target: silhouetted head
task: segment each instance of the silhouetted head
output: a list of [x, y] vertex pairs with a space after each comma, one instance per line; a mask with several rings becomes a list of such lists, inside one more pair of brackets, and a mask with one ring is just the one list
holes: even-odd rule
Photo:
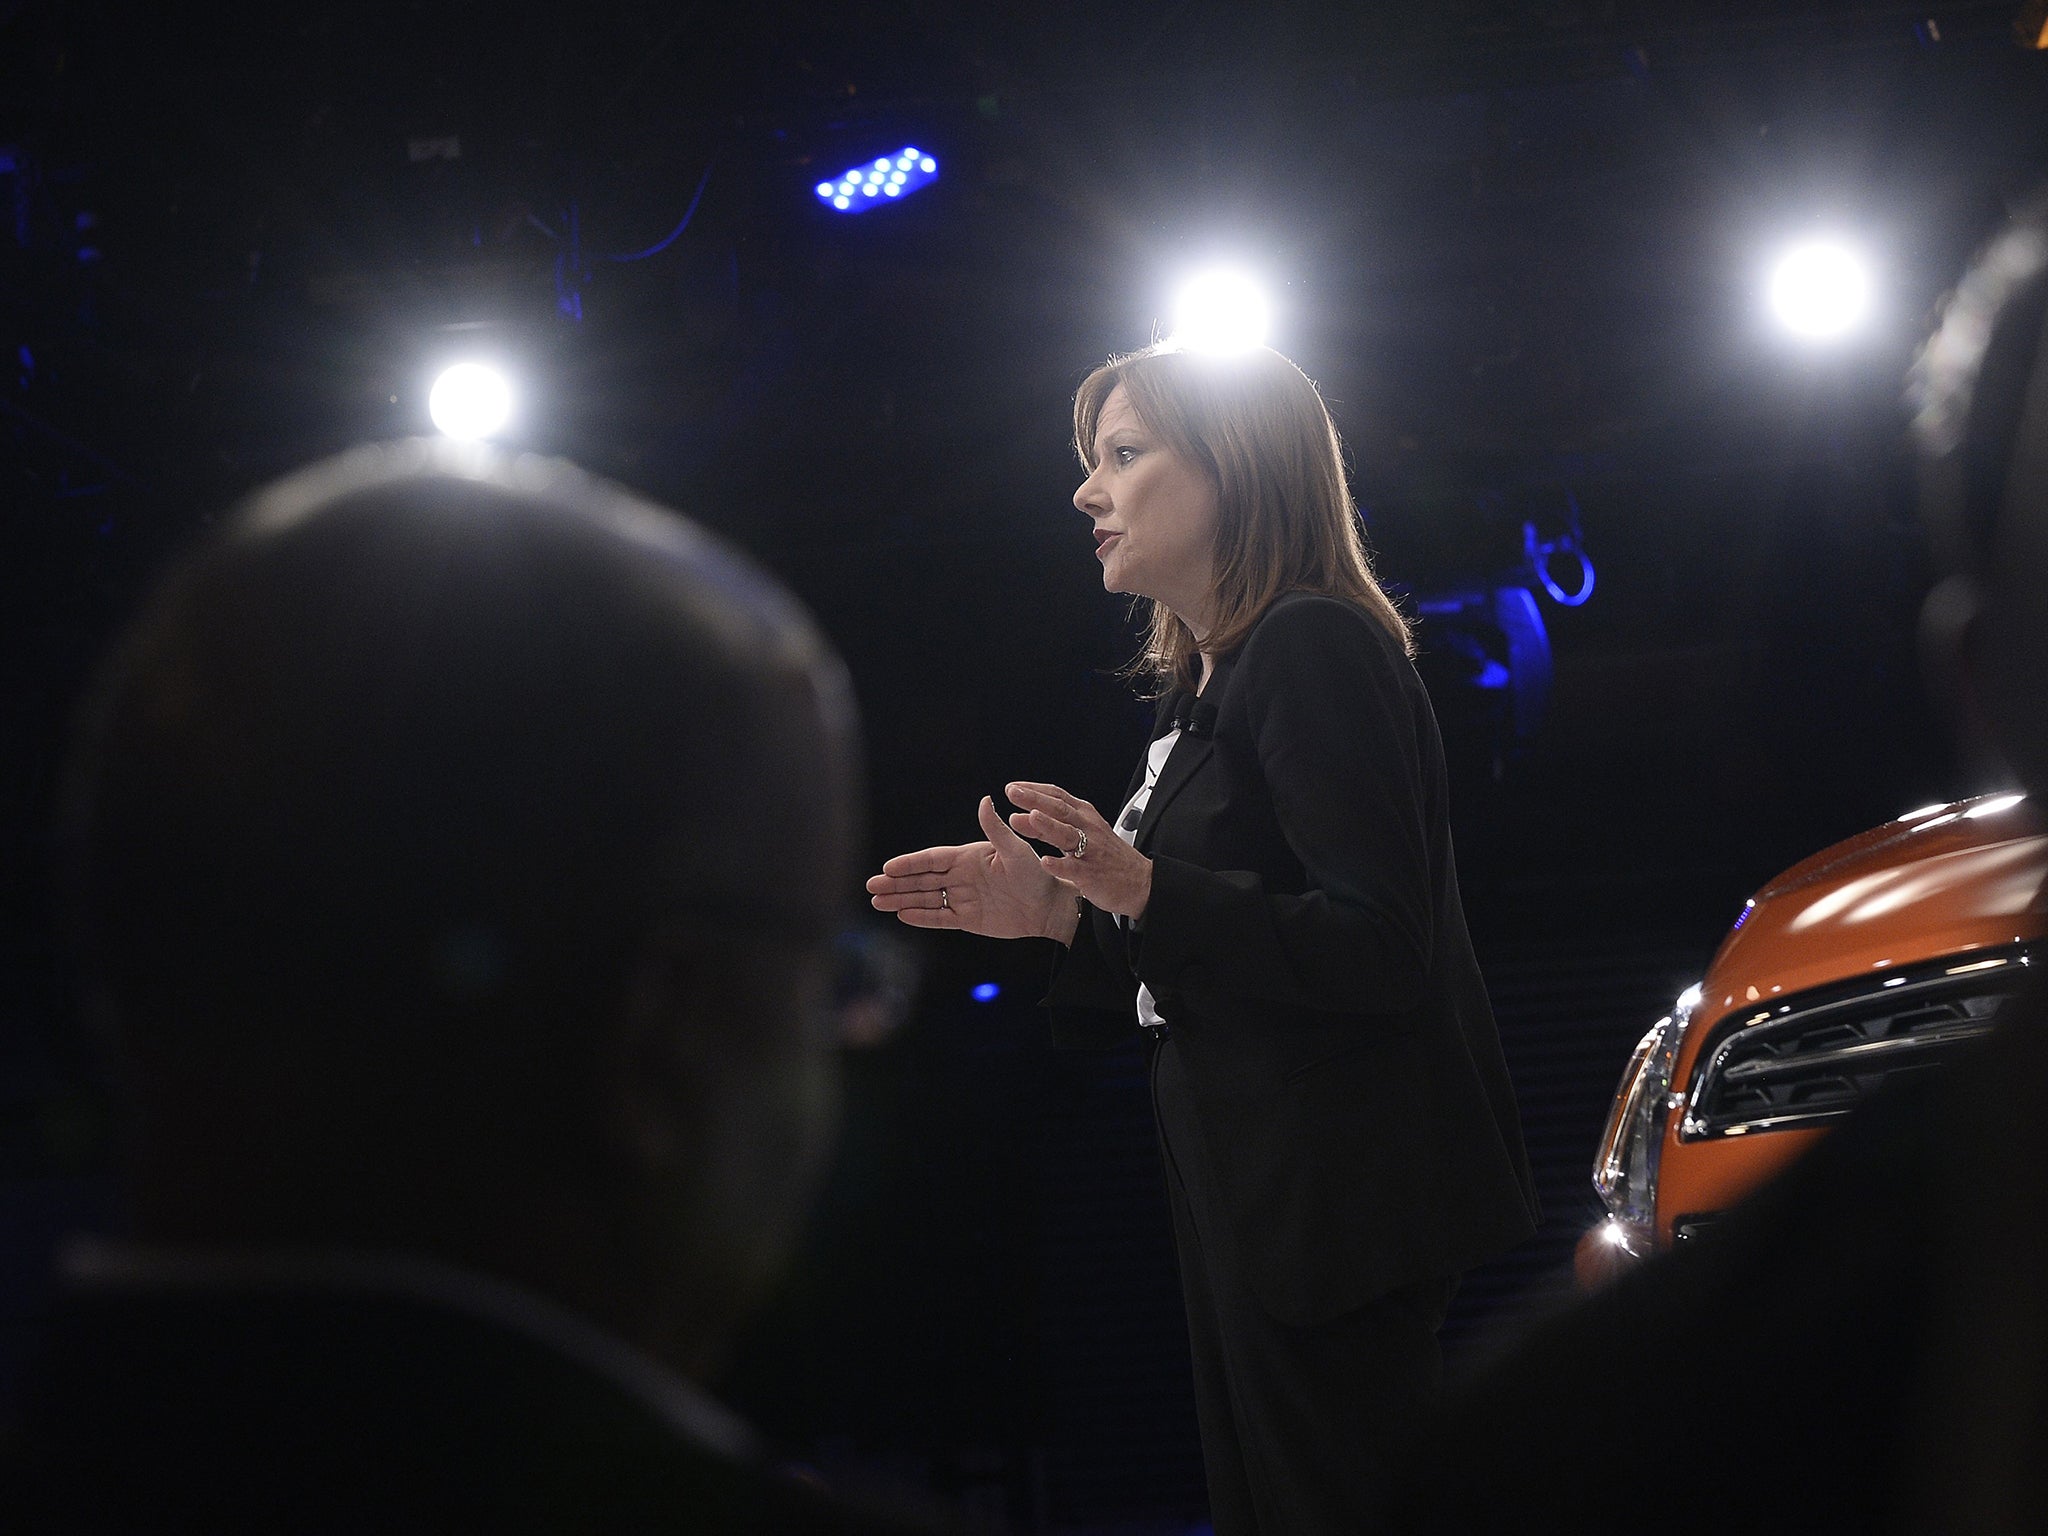
[[1928, 600], [1922, 628], [1931, 667], [1959, 707], [2032, 793], [2048, 796], [2048, 539], [2048, 270], [2048, 192], [2037, 193], [1981, 253], [1948, 304], [1940, 327], [1923, 352], [1914, 373], [1915, 432], [1923, 462], [1923, 506], [1945, 577]]
[[694, 1369], [783, 1256], [831, 1117], [833, 1048], [821, 1009], [829, 946], [854, 852], [853, 716], [840, 665], [788, 595], [746, 561], [686, 521], [561, 464], [421, 441], [348, 453], [268, 487], [163, 582], [106, 667], [86, 716], [66, 802], [74, 903], [89, 998], [110, 1027], [140, 1112], [134, 1196], [142, 1236], [171, 1242], [366, 1247], [424, 1253], [524, 1280]]

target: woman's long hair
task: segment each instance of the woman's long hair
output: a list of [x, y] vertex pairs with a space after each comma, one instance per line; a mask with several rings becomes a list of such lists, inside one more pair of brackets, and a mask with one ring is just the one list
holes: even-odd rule
[[1075, 446], [1084, 467], [1094, 473], [1096, 431], [1107, 399], [1120, 385], [1143, 426], [1208, 475], [1218, 491], [1218, 521], [1214, 554], [1215, 628], [1201, 639], [1161, 602], [1149, 599], [1149, 634], [1130, 671], [1149, 676], [1160, 692], [1194, 684], [1199, 675], [1199, 650], [1223, 655], [1239, 646], [1269, 605], [1289, 591], [1307, 591], [1351, 600], [1383, 625], [1407, 653], [1414, 649], [1408, 623], [1376, 580], [1347, 483], [1339, 434], [1315, 385], [1292, 362], [1271, 348], [1224, 356], [1190, 352], [1164, 342], [1104, 363], [1085, 378], [1074, 399]]

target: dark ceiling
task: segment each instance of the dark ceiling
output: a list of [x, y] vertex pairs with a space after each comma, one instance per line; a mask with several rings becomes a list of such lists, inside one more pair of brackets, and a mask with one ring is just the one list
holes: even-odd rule
[[[1926, 577], [1898, 436], [1900, 379], [1939, 296], [2012, 196], [2048, 171], [2048, 57], [2014, 45], [2014, 4], [1661, 3], [1054, 7], [300, 4], [199, 21], [170, 6], [0, 3], [0, 141], [14, 221], [0, 248], [0, 339], [21, 362], [0, 419], [16, 742], [46, 743], [96, 645], [165, 550], [248, 485], [355, 439], [423, 430], [427, 371], [456, 345], [484, 340], [521, 371], [524, 445], [566, 454], [687, 509], [754, 551], [807, 597], [847, 653], [869, 714], [879, 847], [963, 835], [974, 796], [1020, 774], [1113, 796], [1143, 716], [1111, 673], [1130, 648], [1121, 604], [1100, 594], [1072, 494], [1065, 400], [1092, 361], [1152, 336], [1178, 273], [1221, 255], [1262, 271], [1277, 295], [1277, 342], [1321, 382], [1341, 421], [1385, 574], [1420, 595], [1476, 583], [1516, 561], [1524, 513], [1576, 498], [1601, 584], [1584, 609], [1546, 607], [1557, 679], [1545, 725], [1515, 750], [1452, 726], [1468, 877], [1478, 904], [1519, 891], [1682, 889], [1715, 912], [1790, 858], [1917, 798], [1974, 783], [1943, 746], [1911, 657], [1910, 617]], [[1874, 326], [1834, 350], [1796, 348], [1763, 319], [1761, 268], [1774, 244], [1819, 229], [1864, 240], [1881, 272]], [[937, 185], [874, 216], [835, 218], [810, 195], [819, 176], [911, 141], [942, 157]], [[36, 746], [10, 765], [20, 806], [46, 795], [51, 752]]]

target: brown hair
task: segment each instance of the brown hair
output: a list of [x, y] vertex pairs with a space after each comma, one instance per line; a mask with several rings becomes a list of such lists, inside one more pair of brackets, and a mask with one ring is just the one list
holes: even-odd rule
[[1110, 393], [1121, 386], [1138, 419], [1174, 452], [1202, 468], [1218, 489], [1218, 522], [1214, 560], [1215, 626], [1200, 646], [1187, 624], [1156, 599], [1150, 602], [1150, 634], [1131, 668], [1165, 690], [1195, 681], [1198, 648], [1222, 655], [1239, 646], [1272, 602], [1290, 591], [1308, 591], [1352, 601], [1381, 623], [1407, 653], [1414, 649], [1408, 623], [1382, 588], [1371, 569], [1360, 520], [1349, 492], [1339, 436], [1318, 389], [1291, 360], [1268, 348], [1224, 356], [1185, 351], [1169, 341], [1103, 363], [1081, 383], [1074, 402], [1075, 445], [1083, 466], [1092, 474], [1097, 426]]

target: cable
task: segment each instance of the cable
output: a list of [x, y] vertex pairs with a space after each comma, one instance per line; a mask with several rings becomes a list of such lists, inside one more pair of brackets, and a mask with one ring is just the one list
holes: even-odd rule
[[[1589, 600], [1594, 591], [1596, 579], [1594, 565], [1584, 550], [1580, 510], [1576, 496], [1567, 488], [1564, 493], [1569, 517], [1567, 532], [1555, 539], [1539, 541], [1535, 521], [1526, 519], [1523, 525], [1524, 548], [1528, 566], [1549, 596], [1561, 606], [1579, 607]], [[1580, 584], [1576, 592], [1568, 593], [1550, 573], [1550, 560], [1559, 553], [1571, 554], [1581, 566]]]
[[1562, 606], [1575, 607], [1583, 605], [1592, 595], [1595, 587], [1595, 572], [1593, 564], [1582, 548], [1572, 547], [1567, 551], [1577, 559], [1582, 571], [1582, 581], [1577, 591], [1568, 595], [1550, 574], [1549, 561], [1553, 554], [1560, 552], [1555, 548], [1545, 548], [1535, 558], [1535, 571], [1547, 594]]
[[607, 255], [601, 259], [617, 263], [624, 263], [642, 260], [658, 254], [674, 243], [688, 227], [703, 195], [716, 160], [707, 165], [698, 183], [694, 194], [679, 223], [664, 239], [641, 251], [628, 254]]

